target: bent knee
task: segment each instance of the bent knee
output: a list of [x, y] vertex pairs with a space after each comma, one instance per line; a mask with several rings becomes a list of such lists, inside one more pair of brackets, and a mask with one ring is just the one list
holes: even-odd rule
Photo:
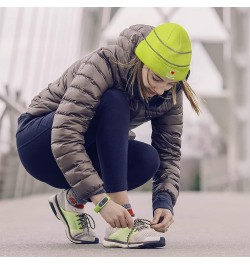
[[160, 160], [159, 155], [156, 149], [152, 146], [148, 144], [144, 143], [143, 144], [143, 151], [142, 149], [139, 155], [139, 159], [142, 165], [150, 171], [155, 171], [159, 168], [160, 164]]
[[103, 94], [101, 98], [101, 103], [105, 104], [114, 105], [119, 105], [119, 106], [123, 105], [127, 106], [129, 105], [128, 102], [127, 95], [122, 91], [118, 89], [109, 88], [111, 89], [107, 89]]

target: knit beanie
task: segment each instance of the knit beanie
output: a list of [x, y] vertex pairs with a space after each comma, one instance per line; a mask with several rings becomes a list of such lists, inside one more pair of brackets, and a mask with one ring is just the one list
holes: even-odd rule
[[184, 79], [187, 75], [189, 70], [192, 52], [191, 42], [187, 33], [185, 29], [181, 26], [175, 23], [165, 23], [156, 27], [148, 34], [146, 38], [139, 43], [135, 51], [136, 56], [151, 70], [156, 74], [162, 77], [165, 77], [172, 80], [180, 81]]

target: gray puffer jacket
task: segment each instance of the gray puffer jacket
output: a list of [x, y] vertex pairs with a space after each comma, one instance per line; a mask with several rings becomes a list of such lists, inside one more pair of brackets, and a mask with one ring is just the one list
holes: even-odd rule
[[[146, 37], [153, 27], [145, 25], [135, 25], [122, 31], [115, 45], [110, 45], [99, 49], [72, 64], [63, 74], [60, 78], [50, 84], [34, 98], [28, 108], [27, 112], [33, 115], [38, 116], [54, 111], [56, 111], [53, 122], [51, 143], [52, 147], [52, 151], [58, 165], [69, 183], [80, 198], [88, 198], [103, 189], [103, 182], [98, 174], [93, 167], [89, 157], [86, 152], [84, 144], [84, 135], [100, 101], [100, 98], [105, 91], [110, 88], [124, 89], [128, 78], [128, 69], [121, 66], [115, 63], [111, 60], [112, 56], [122, 63], [127, 63], [135, 56], [134, 52], [136, 47], [142, 39]], [[167, 99], [156, 105], [151, 106], [146, 104], [138, 98], [129, 96], [131, 121], [130, 119], [130, 130], [151, 119], [152, 129], [152, 145], [158, 152], [161, 162], [158, 171], [153, 178], [153, 208], [168, 208], [172, 210], [178, 196], [179, 189], [181, 146], [181, 138], [183, 123], [183, 92], [179, 85], [177, 92], [177, 104], [173, 106], [171, 93], [166, 94]]]

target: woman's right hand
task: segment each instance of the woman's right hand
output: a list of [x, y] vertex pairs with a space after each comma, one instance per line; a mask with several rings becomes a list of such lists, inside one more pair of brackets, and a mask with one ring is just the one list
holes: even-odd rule
[[134, 222], [130, 214], [129, 213], [125, 208], [111, 200], [109, 200], [109, 201], [100, 211], [101, 216], [105, 219], [106, 222], [110, 224], [113, 228], [123, 228], [127, 227], [132, 228], [134, 223]]

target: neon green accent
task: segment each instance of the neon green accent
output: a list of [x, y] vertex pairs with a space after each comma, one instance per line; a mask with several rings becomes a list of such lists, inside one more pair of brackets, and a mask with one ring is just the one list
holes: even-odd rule
[[[129, 234], [131, 231], [131, 229], [129, 228], [119, 228], [118, 230], [111, 234], [108, 238], [108, 239], [112, 240], [116, 240], [122, 242], [127, 243], [127, 239]], [[139, 232], [137, 231], [133, 231], [132, 235], [131, 236], [136, 234]]]
[[73, 232], [73, 231], [75, 232], [79, 231], [79, 232], [83, 230], [81, 227], [79, 220], [78, 220], [79, 218], [77, 213], [71, 212], [66, 211], [60, 207], [60, 208], [63, 213], [63, 214], [67, 221], [70, 228], [70, 231]]
[[99, 213], [102, 208], [108, 203], [111, 198], [107, 195], [98, 203], [97, 204], [94, 209], [95, 212], [98, 213]]
[[162, 77], [178, 81], [184, 80], [187, 75], [190, 67], [190, 63], [192, 54], [192, 49], [190, 40], [188, 35], [185, 29], [179, 25], [174, 23], [165, 23], [158, 26], [152, 30], [144, 40], [140, 42], [135, 51], [135, 53], [140, 60], [151, 70], [156, 74]]

